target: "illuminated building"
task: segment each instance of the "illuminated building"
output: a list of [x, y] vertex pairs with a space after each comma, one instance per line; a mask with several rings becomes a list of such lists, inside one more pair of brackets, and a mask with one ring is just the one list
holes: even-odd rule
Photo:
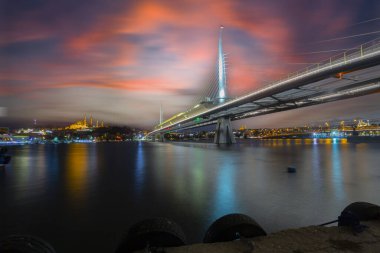
[[[88, 123], [87, 122], [87, 118], [85, 113], [84, 116], [83, 120], [80, 120], [72, 124], [67, 127], [65, 127], [65, 129], [76, 130], [83, 130], [91, 128], [95, 127], [93, 125], [93, 118], [91, 114], [90, 119]], [[103, 121], [101, 121], [101, 125], [100, 127], [104, 127], [104, 125]], [[98, 121], [97, 119], [96, 128], [98, 128], [99, 126]]]
[[364, 120], [359, 120], [358, 124], [357, 122], [357, 127], [365, 127], [370, 126], [369, 120], [368, 119], [366, 123]]

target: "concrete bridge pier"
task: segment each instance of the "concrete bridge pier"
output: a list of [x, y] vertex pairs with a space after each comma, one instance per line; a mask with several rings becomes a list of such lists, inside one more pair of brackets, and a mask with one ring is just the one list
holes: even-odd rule
[[161, 134], [154, 134], [152, 137], [152, 142], [156, 142], [157, 141], [161, 142], [165, 142], [165, 139], [164, 134], [160, 133]]
[[214, 139], [214, 143], [217, 144], [231, 144], [236, 143], [235, 137], [234, 137], [231, 125], [231, 121], [229, 117], [221, 117], [223, 118], [219, 118], [216, 125], [216, 130]]

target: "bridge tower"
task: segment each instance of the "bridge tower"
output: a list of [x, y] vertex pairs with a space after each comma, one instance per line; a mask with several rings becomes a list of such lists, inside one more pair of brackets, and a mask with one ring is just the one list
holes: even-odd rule
[[[217, 70], [218, 76], [218, 95], [217, 99], [218, 103], [225, 103], [227, 96], [227, 87], [226, 72], [225, 59], [225, 55], [223, 51], [222, 38], [222, 33], [225, 26], [221, 26], [220, 28], [218, 48], [218, 72]], [[222, 117], [217, 120], [215, 135], [214, 139], [214, 143], [219, 144], [229, 144], [236, 143], [236, 141], [233, 134], [230, 117]]]
[[226, 99], [227, 95], [227, 91], [226, 72], [225, 59], [225, 55], [223, 51], [222, 37], [222, 33], [225, 26], [221, 26], [220, 29], [219, 37], [218, 50], [218, 67], [217, 71], [218, 75], [218, 95], [217, 99], [218, 103], [224, 103]]

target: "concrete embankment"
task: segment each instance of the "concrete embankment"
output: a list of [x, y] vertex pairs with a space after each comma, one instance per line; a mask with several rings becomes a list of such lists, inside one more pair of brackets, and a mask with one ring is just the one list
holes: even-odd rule
[[[180, 247], [164, 248], [162, 252], [171, 253], [246, 253], [250, 252], [259, 253], [300, 253], [345, 252], [380, 252], [380, 220], [375, 220], [371, 221], [364, 221], [360, 223], [367, 226], [362, 233], [355, 233], [351, 227], [342, 227], [334, 226], [330, 227], [318, 226], [312, 226], [295, 229], [290, 229], [270, 234], [266, 236], [257, 237], [250, 239], [244, 239], [228, 242], [189, 245]], [[137, 251], [140, 252], [147, 252], [145, 251]]]

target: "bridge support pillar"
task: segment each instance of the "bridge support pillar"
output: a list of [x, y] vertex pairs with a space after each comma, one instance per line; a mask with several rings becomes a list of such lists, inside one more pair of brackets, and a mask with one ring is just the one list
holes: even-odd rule
[[231, 125], [231, 121], [229, 117], [221, 117], [223, 118], [219, 118], [216, 125], [216, 130], [214, 139], [214, 143], [217, 144], [231, 144], [236, 143], [235, 137], [234, 137]]

